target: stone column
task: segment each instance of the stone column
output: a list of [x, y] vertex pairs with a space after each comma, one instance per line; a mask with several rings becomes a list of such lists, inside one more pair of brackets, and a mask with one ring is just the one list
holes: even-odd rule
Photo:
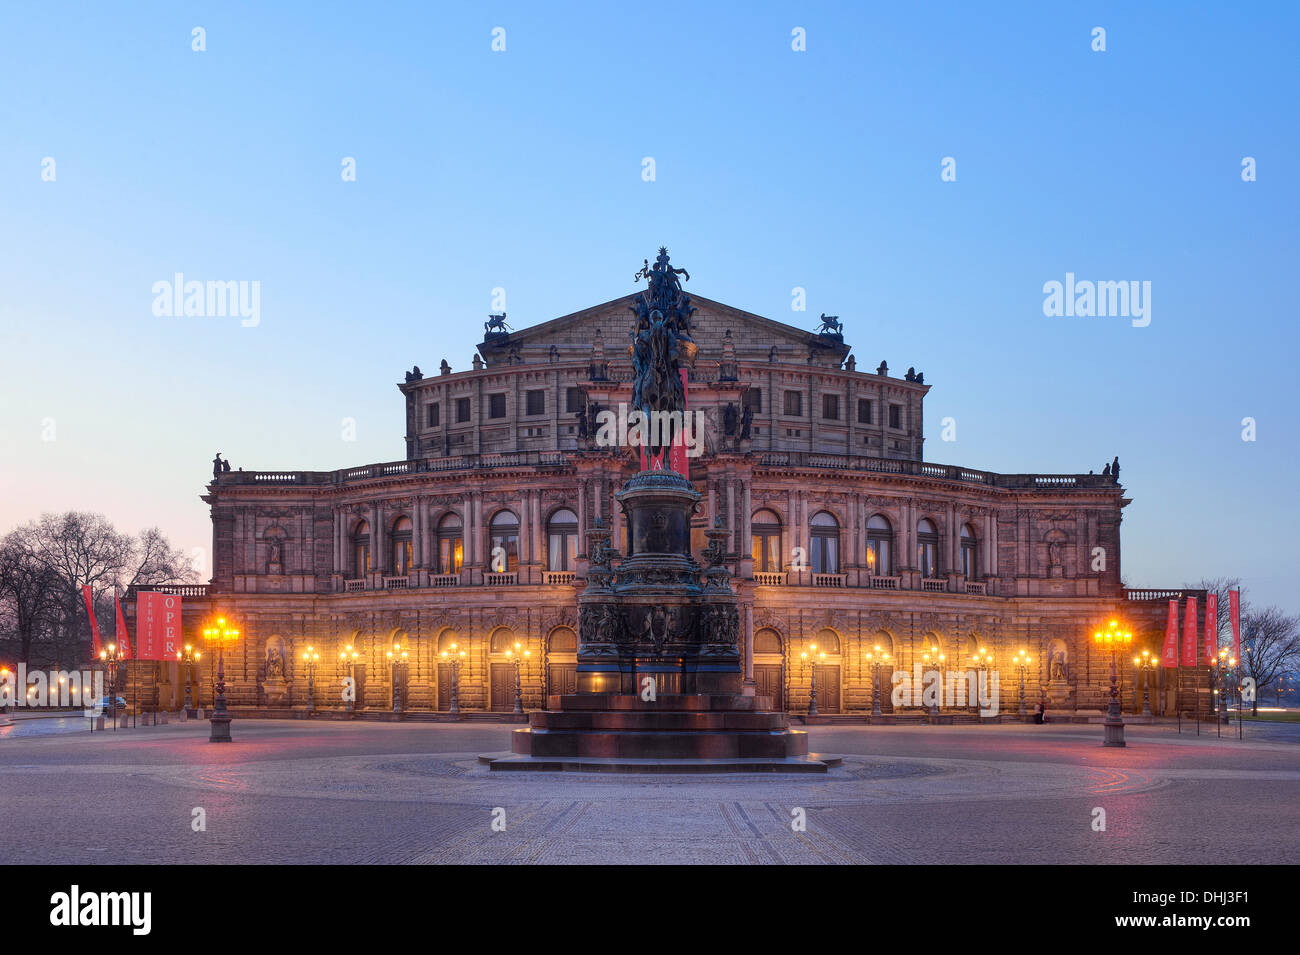
[[542, 493], [540, 489], [535, 489], [528, 493], [531, 500], [531, 516], [532, 538], [530, 560], [534, 563], [540, 563], [544, 560], [545, 548], [545, 538], [542, 520]]
[[743, 686], [742, 693], [750, 696], [755, 695], [755, 685], [753, 669], [753, 656], [754, 658], [752, 605], [745, 605], [741, 608], [743, 616], [742, 622], [744, 638]]
[[730, 532], [730, 543], [729, 550], [734, 553], [740, 550], [738, 539], [738, 528], [735, 516], [735, 501], [736, 479], [733, 475], [728, 477], [727, 492], [727, 506], [726, 525]]
[[587, 484], [586, 479], [580, 478], [577, 485], [578, 495], [578, 546], [580, 555], [586, 556], [586, 490]]

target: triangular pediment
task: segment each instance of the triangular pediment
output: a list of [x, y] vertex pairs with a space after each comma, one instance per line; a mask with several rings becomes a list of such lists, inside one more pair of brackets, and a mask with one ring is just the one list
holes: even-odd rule
[[[505, 336], [491, 336], [477, 347], [487, 364], [510, 361], [512, 355], [527, 364], [540, 363], [555, 360], [589, 360], [598, 337], [602, 343], [606, 361], [624, 362], [634, 320], [631, 308], [637, 292], [529, 327], [511, 331]], [[707, 361], [721, 361], [726, 333], [729, 329], [738, 361], [768, 361], [775, 346], [775, 360], [783, 362], [807, 362], [811, 353], [816, 364], [840, 364], [851, 348], [834, 337], [821, 335], [691, 293], [691, 302], [697, 309], [692, 317], [693, 337], [700, 350], [700, 358]], [[817, 319], [809, 317], [809, 325], [817, 325]]]

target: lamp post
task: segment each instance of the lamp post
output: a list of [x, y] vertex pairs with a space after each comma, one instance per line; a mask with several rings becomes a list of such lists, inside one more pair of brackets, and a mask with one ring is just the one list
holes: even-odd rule
[[1157, 665], [1156, 658], [1152, 656], [1149, 650], [1143, 650], [1140, 656], [1134, 656], [1134, 663], [1136, 670], [1142, 674], [1143, 695], [1142, 716], [1152, 716], [1149, 700], [1149, 674]]
[[178, 660], [185, 664], [185, 698], [184, 705], [187, 716], [197, 714], [190, 714], [193, 709], [192, 694], [193, 666], [201, 659], [201, 653], [194, 650], [192, 644], [186, 643], [182, 651], [177, 652]]
[[1219, 710], [1219, 725], [1229, 724], [1228, 701], [1228, 675], [1237, 664], [1237, 659], [1231, 656], [1228, 648], [1223, 648], [1218, 652], [1219, 686], [1218, 702]]
[[405, 685], [405, 670], [408, 664], [408, 652], [402, 649], [400, 643], [395, 643], [392, 648], [386, 655], [391, 667], [392, 691], [392, 704], [393, 712], [400, 716], [402, 712], [402, 697]]
[[448, 650], [441, 651], [440, 656], [443, 661], [450, 664], [452, 677], [451, 684], [451, 697], [449, 713], [459, 714], [459, 670], [462, 661], [466, 655], [465, 651], [458, 649], [457, 644], [451, 643]]
[[1032, 658], [1028, 656], [1026, 651], [1022, 647], [1012, 658], [1012, 664], [1018, 670], [1019, 680], [1019, 699], [1018, 716], [1026, 717], [1025, 680], [1028, 669], [1032, 662]]
[[224, 617], [219, 617], [214, 626], [207, 628], [203, 631], [205, 638], [216, 643], [218, 648], [218, 662], [216, 691], [213, 714], [210, 718], [211, 729], [209, 742], [232, 742], [230, 728], [231, 717], [228, 711], [225, 696], [224, 665], [224, 649], [227, 644], [233, 645], [239, 635], [239, 630], [231, 626]]
[[307, 690], [306, 711], [309, 717], [314, 710], [314, 673], [319, 661], [320, 654], [309, 644], [302, 655], [307, 675]]
[[1105, 631], [1095, 631], [1094, 642], [1098, 647], [1110, 652], [1111, 659], [1110, 678], [1110, 699], [1104, 724], [1104, 747], [1126, 747], [1124, 736], [1124, 724], [1120, 710], [1117, 667], [1118, 652], [1132, 644], [1132, 633], [1120, 628], [1118, 621], [1111, 619]]
[[116, 711], [117, 687], [117, 674], [119, 662], [121, 657], [119, 648], [115, 643], [111, 643], [99, 653], [100, 660], [106, 664], [109, 672], [109, 716], [115, 730], [117, 728]]
[[825, 660], [825, 652], [818, 653], [816, 644], [811, 644], [808, 651], [801, 651], [801, 662], [802, 668], [806, 669], [810, 651], [813, 658], [812, 674], [811, 678], [809, 707], [807, 712], [808, 716], [819, 716], [817, 708], [816, 669], [817, 663]]
[[340, 662], [347, 672], [347, 676], [351, 690], [350, 694], [345, 698], [345, 712], [350, 715], [354, 713], [357, 690], [357, 683], [355, 677], [355, 668], [359, 655], [352, 645], [348, 644], [339, 654]]
[[521, 663], [530, 658], [531, 654], [529, 650], [523, 650], [521, 642], [516, 642], [514, 649], [507, 649], [506, 656], [514, 664], [515, 683], [514, 714], [524, 714], [521, 691]]
[[928, 652], [923, 653], [922, 662], [927, 671], [932, 664], [938, 667], [939, 678], [935, 700], [930, 707], [929, 717], [938, 717], [941, 704], [944, 683], [945, 655], [939, 652], [937, 646], [932, 646]]
[[872, 716], [877, 717], [882, 715], [880, 695], [880, 667], [888, 663], [890, 656], [888, 652], [883, 651], [879, 645], [875, 645], [873, 649], [865, 654], [865, 659], [873, 668]]
[[975, 699], [971, 700], [971, 709], [978, 712], [979, 704], [978, 687], [981, 681], [987, 688], [987, 673], [994, 667], [994, 657], [985, 649], [980, 649], [972, 657], [973, 668], [981, 674], [982, 680], [977, 679], [977, 687]]

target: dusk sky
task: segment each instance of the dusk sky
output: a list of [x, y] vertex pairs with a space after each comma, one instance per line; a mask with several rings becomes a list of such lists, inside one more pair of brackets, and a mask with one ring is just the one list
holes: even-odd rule
[[[157, 524], [185, 550], [210, 547], [209, 510], [200, 500], [216, 450], [247, 470], [336, 468], [403, 458], [403, 371], [467, 368], [499, 286], [516, 329], [631, 293], [633, 271], [663, 243], [692, 276], [688, 291], [813, 331], [819, 312], [840, 315], [860, 369], [917, 367], [933, 387], [926, 404], [926, 460], [1004, 472], [1097, 472], [1117, 454], [1132, 504], [1125, 510], [1123, 572], [1129, 586], [1171, 587], [1218, 575], [1241, 575], [1253, 600], [1300, 612], [1296, 334], [1300, 17], [1290, 3], [1192, 9], [1172, 4], [883, 4], [659, 4], [639, 8], [554, 4], [435, 7], [423, 4], [6, 4], [0, 24], [0, 532], [52, 510], [100, 510], [125, 531]], [[1043, 283], [1077, 280], [1150, 282], [1150, 325], [1119, 317], [1046, 317]], [[178, 273], [190, 280], [260, 282], [259, 318], [155, 316], [153, 287]], [[793, 288], [807, 289], [807, 312], [791, 311]], [[957, 441], [941, 440], [943, 418], [955, 418]], [[943, 158], [955, 159], [956, 181], [941, 180]], [[1244, 158], [1253, 157], [1257, 181], [1242, 181]], [[1093, 28], [1105, 28], [1105, 52], [1093, 51]], [[1256, 440], [1243, 441], [1243, 418], [1255, 418]], [[794, 29], [806, 31], [806, 51], [791, 49]]]

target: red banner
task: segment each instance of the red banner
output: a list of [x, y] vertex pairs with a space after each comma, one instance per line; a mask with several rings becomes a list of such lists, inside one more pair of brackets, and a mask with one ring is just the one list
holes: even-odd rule
[[118, 654], [120, 659], [133, 658], [132, 645], [119, 598], [115, 588], [114, 597], [116, 611], [116, 638], [118, 646]]
[[97, 658], [101, 650], [101, 639], [96, 617], [94, 612], [92, 590], [90, 585], [83, 585], [82, 591], [90, 622], [92, 637], [93, 656]]
[[1165, 638], [1162, 653], [1161, 665], [1166, 668], [1174, 668], [1178, 666], [1178, 600], [1169, 600], [1168, 613]]
[[1194, 596], [1186, 599], [1181, 666], [1196, 667], [1198, 662], [1196, 658], [1198, 629], [1197, 622], [1197, 612], [1198, 600]]
[[146, 591], [137, 593], [136, 610], [136, 633], [139, 659], [152, 660], [175, 660], [181, 633], [181, 609], [182, 599], [179, 595], [157, 592]]
[[1231, 625], [1233, 654], [1239, 661], [1241, 660], [1240, 643], [1239, 594], [1238, 590], [1230, 590], [1229, 595], [1230, 621]]
[[1218, 652], [1217, 607], [1217, 593], [1211, 592], [1207, 596], [1205, 631], [1205, 651], [1208, 663], [1212, 665], [1217, 662]]

